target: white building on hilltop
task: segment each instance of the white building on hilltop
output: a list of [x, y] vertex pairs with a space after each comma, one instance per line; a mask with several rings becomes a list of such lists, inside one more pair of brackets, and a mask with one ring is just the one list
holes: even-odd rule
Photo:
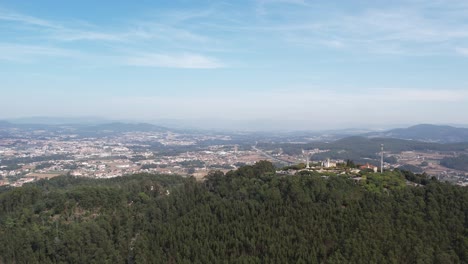
[[336, 165], [336, 162], [331, 162], [329, 158], [326, 160], [321, 162], [322, 167], [327, 168], [336, 167], [337, 163]]

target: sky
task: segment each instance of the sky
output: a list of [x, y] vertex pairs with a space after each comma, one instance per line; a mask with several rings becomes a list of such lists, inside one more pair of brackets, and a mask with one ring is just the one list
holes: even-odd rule
[[348, 1], [266, 0], [238, 1], [118, 1], [6, 1], [0, 0], [0, 119], [39, 116], [65, 117], [94, 116], [113, 119], [147, 121], [168, 120], [188, 121], [214, 127], [229, 124], [291, 128], [298, 129], [325, 129], [396, 124], [468, 124], [468, 4], [466, 0]]

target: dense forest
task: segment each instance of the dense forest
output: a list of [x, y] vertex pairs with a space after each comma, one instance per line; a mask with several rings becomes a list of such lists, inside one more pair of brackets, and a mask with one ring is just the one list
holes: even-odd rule
[[370, 172], [362, 174], [359, 180], [340, 175], [327, 175], [304, 171], [301, 175], [291, 176], [276, 175], [274, 166], [270, 162], [263, 161], [251, 166], [245, 166], [225, 174], [218, 171], [211, 172], [203, 182], [177, 176], [144, 174], [101, 180], [63, 176], [30, 184], [17, 188], [0, 190], [0, 263], [468, 263], [468, 189], [439, 182], [425, 176], [397, 170], [380, 174]]

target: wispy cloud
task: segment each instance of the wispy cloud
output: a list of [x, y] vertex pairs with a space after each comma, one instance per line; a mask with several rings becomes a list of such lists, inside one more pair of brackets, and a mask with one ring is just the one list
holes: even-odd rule
[[307, 1], [303, 0], [258, 0], [259, 4], [265, 5], [270, 4], [280, 3], [283, 4], [303, 5], [307, 5]]
[[100, 32], [85, 30], [63, 30], [56, 32], [50, 36], [50, 38], [65, 42], [80, 41], [84, 40], [85, 41], [105, 41], [110, 42], [121, 41], [125, 41], [126, 39], [125, 35], [121, 34], [116, 34], [110, 33]]
[[12, 61], [22, 63], [30, 63], [38, 61], [45, 58], [55, 57], [68, 58], [79, 58], [83, 56], [80, 52], [72, 50], [54, 47], [49, 46], [31, 45], [24, 45], [10, 44], [0, 43], [0, 60]]
[[308, 6], [307, 1], [303, 0], [257, 0], [256, 3], [256, 14], [259, 16], [263, 16], [268, 14], [272, 11], [271, 6], [282, 6], [287, 5], [298, 6], [296, 5], [303, 6]]
[[150, 12], [145, 19], [140, 18], [121, 21], [121, 24], [105, 25], [95, 25], [70, 21], [54, 21], [0, 9], [0, 20], [26, 25], [34, 26], [34, 28], [18, 28], [17, 31], [24, 30], [30, 39], [38, 39], [52, 46], [70, 46], [76, 42], [85, 42], [93, 44], [85, 48], [73, 46], [83, 52], [91, 52], [96, 46], [111, 56], [122, 57], [121, 50], [146, 50], [147, 55], [132, 54], [125, 64], [161, 67], [193, 68], [219, 68], [229, 63], [221, 62], [223, 56], [206, 56], [215, 53], [238, 50], [250, 53], [260, 51], [266, 45], [273, 42], [280, 42], [288, 48], [314, 49], [319, 50], [325, 47], [330, 50], [336, 49], [343, 52], [356, 53], [396, 55], [427, 56], [451, 53], [466, 56], [465, 48], [458, 48], [468, 43], [468, 6], [464, 1], [452, 0], [449, 5], [444, 1], [401, 1], [401, 5], [397, 4], [390, 7], [370, 3], [367, 8], [349, 10], [333, 5], [322, 5], [306, 0], [259, 0], [241, 9], [231, 10], [227, 4], [214, 4], [195, 10], [160, 11]]
[[166, 54], [150, 53], [148, 54], [142, 54], [127, 58], [125, 63], [132, 66], [157, 67], [177, 68], [196, 69], [210, 69], [221, 68], [225, 66], [217, 60], [213, 58], [197, 54], [188, 54], [174, 55]]
[[102, 65], [104, 61], [111, 61], [111, 64], [115, 65], [117, 64], [131, 66], [148, 67], [171, 68], [196, 69], [213, 69], [226, 67], [227, 66], [215, 58], [199, 54], [183, 53], [182, 54], [144, 53], [125, 51], [126, 55], [120, 54], [116, 54], [109, 56], [98, 54], [91, 54], [69, 49], [59, 48], [50, 46], [32, 45], [20, 45], [0, 43], [0, 61], [5, 61], [19, 63], [35, 63], [42, 62], [46, 59], [55, 58], [86, 61], [88, 66], [95, 65]]
[[183, 41], [187, 42], [204, 43], [211, 41], [210, 37], [193, 32], [189, 30], [172, 25], [153, 22], [147, 21], [138, 21], [132, 23], [129, 30], [128, 30], [122, 34], [128, 39], [147, 40], [165, 41], [172, 42], [178, 42]]
[[[93, 56], [96, 60], [105, 56], [115, 58], [114, 62], [119, 62], [124, 65], [155, 67], [184, 68], [191, 69], [210, 69], [226, 67], [220, 60], [209, 56], [199, 54], [196, 47], [200, 46], [200, 50], [210, 50], [211, 39], [179, 25], [193, 19], [206, 17], [207, 13], [199, 13], [193, 14], [180, 12], [175, 15], [168, 16], [167, 21], [154, 22], [150, 20], [146, 21], [141, 20], [124, 23], [121, 27], [102, 28], [88, 23], [51, 21], [36, 17], [9, 11], [0, 10], [0, 20], [8, 21], [14, 24], [9, 26], [8, 30], [15, 33], [23, 31], [28, 34], [28, 38], [37, 39], [48, 44], [46, 45], [35, 45], [12, 44], [14, 40], [9, 43], [0, 43], [0, 59], [15, 62], [36, 62], [37, 58], [54, 57], [66, 57], [71, 58], [86, 57], [90, 60]], [[75, 45], [69, 46], [74, 42], [87, 42], [92, 43], [91, 48]], [[97, 48], [105, 48], [105, 53], [93, 51]], [[148, 50], [147, 54], [133, 51], [142, 49]], [[158, 53], [151, 53], [153, 49], [158, 49]], [[35, 27], [25, 27], [21, 25], [27, 25]], [[60, 48], [64, 45], [68, 48]]]
[[[281, 12], [283, 5], [261, 5], [266, 10], [262, 21], [267, 21], [269, 30], [274, 29], [282, 35], [283, 39], [292, 44], [299, 44], [304, 47], [308, 46], [314, 48], [322, 46], [333, 48], [346, 48], [350, 51], [392, 54], [417, 55], [428, 55], [453, 52], [455, 42], [468, 42], [468, 5], [460, 1], [400, 1], [404, 8], [397, 4], [393, 6], [384, 8], [380, 6], [370, 5], [366, 8], [351, 11], [338, 8], [329, 8], [325, 9], [308, 1], [299, 8]], [[273, 19], [268, 16], [268, 10], [277, 14]], [[286, 21], [286, 23], [277, 23], [277, 21]]]
[[[196, 12], [180, 12], [167, 14], [163, 17], [166, 21], [159, 19], [155, 22], [156, 19], [140, 20], [125, 23], [114, 30], [102, 29], [89, 23], [79, 23], [72, 21], [60, 22], [48, 20], [15, 12], [0, 9], [0, 20], [8, 21], [14, 23], [36, 26], [44, 31], [35, 29], [17, 28], [17, 30], [30, 30], [33, 34], [43, 38], [47, 38], [58, 41], [99, 41], [122, 42], [131, 42], [149, 40], [170, 40], [181, 41], [179, 40], [189, 41], [204, 42], [208, 40], [207, 37], [193, 32], [183, 27], [179, 27], [178, 24], [188, 23], [191, 20], [197, 18], [205, 18], [212, 11]], [[16, 28], [13, 24], [9, 28]]]
[[[79, 40], [102, 41], [119, 41], [123, 40], [121, 33], [112, 33], [93, 30], [92, 26], [86, 23], [75, 23], [71, 26], [66, 23], [53, 21], [40, 18], [23, 14], [10, 11], [0, 10], [0, 20], [2, 20], [19, 24], [16, 28], [14, 24], [9, 26], [10, 30], [21, 31], [28, 31], [31, 38], [32, 37], [36, 37], [42, 39], [57, 41], [75, 41]], [[34, 26], [34, 28], [25, 28], [20, 26], [23, 25]]]
[[35, 17], [22, 14], [4, 10], [0, 9], [0, 20], [8, 21], [13, 22], [17, 22], [30, 25], [49, 28], [58, 29], [62, 28], [62, 26], [53, 22]]

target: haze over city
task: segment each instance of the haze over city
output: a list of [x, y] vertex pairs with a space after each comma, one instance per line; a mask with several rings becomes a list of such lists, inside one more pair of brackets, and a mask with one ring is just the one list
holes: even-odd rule
[[1, 90], [0, 119], [36, 116], [68, 117], [97, 116], [108, 119], [146, 121], [181, 120], [187, 123], [204, 123], [207, 127], [226, 126], [231, 122], [242, 128], [263, 128], [254, 120], [264, 120], [265, 128], [279, 128], [278, 122], [283, 122], [293, 129], [319, 129], [425, 123], [450, 124], [468, 124], [468, 74], [468, 3], [464, 1], [331, 1], [323, 2], [294, 0], [260, 0], [256, 1], [154, 1], [134, 3], [123, 1], [81, 1], [72, 3], [60, 1], [0, 1], [0, 66]]

